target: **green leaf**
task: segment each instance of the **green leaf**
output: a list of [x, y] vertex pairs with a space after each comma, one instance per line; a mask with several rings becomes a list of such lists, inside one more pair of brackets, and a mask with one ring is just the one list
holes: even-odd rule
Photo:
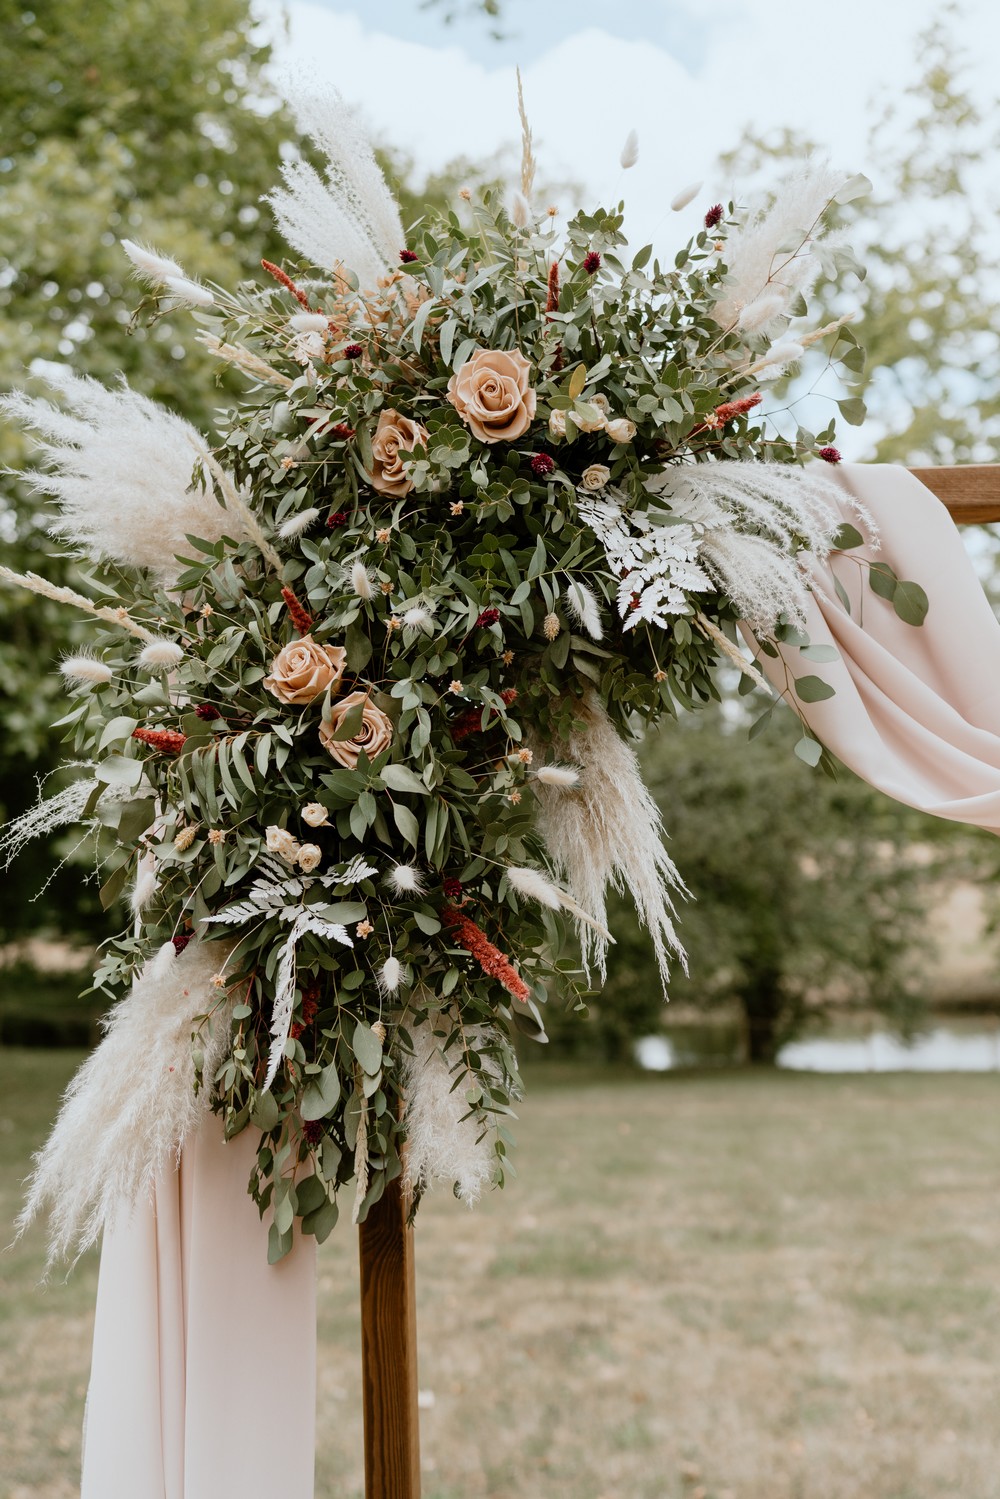
[[301, 1229], [303, 1233], [315, 1236], [318, 1243], [323, 1243], [335, 1227], [338, 1220], [339, 1212], [336, 1202], [327, 1200], [320, 1207], [306, 1215], [302, 1220]]
[[290, 1227], [286, 1232], [282, 1233], [275, 1222], [271, 1223], [268, 1236], [268, 1264], [276, 1264], [291, 1251], [293, 1243], [293, 1231]]
[[811, 644], [802, 648], [801, 655], [805, 658], [816, 663], [830, 663], [840, 659], [839, 652], [832, 646], [820, 644]]
[[838, 204], [846, 204], [860, 197], [870, 194], [872, 190], [872, 184], [869, 178], [861, 172], [850, 177], [834, 196], [833, 201]]
[[382, 1064], [382, 1044], [369, 1026], [364, 1021], [358, 1021], [355, 1027], [352, 1043], [352, 1051], [363, 1071], [373, 1076], [379, 1072]]
[[253, 1125], [264, 1133], [268, 1133], [277, 1126], [280, 1121], [280, 1112], [278, 1104], [271, 1091], [257, 1094], [256, 1102], [250, 1117]]
[[347, 668], [354, 674], [363, 672], [370, 660], [373, 653], [373, 647], [366, 631], [356, 619], [348, 626], [345, 636], [345, 647], [347, 655]]
[[427, 786], [420, 779], [409, 767], [399, 764], [391, 764], [385, 766], [380, 773], [382, 780], [387, 787], [398, 792], [425, 795], [429, 794]]
[[892, 600], [898, 585], [898, 579], [892, 568], [887, 563], [877, 562], [870, 565], [869, 576], [870, 587], [875, 594], [887, 600]]
[[834, 576], [834, 583], [836, 594], [846, 613], [851, 616], [851, 605], [849, 596], [840, 579]]
[[331, 1063], [317, 1075], [309, 1079], [303, 1092], [300, 1108], [301, 1118], [306, 1121], [317, 1121], [331, 1114], [340, 1095], [341, 1087], [336, 1065]]
[[837, 404], [844, 421], [853, 426], [860, 426], [864, 421], [867, 413], [864, 401], [857, 397], [851, 397], [838, 400]]
[[364, 703], [356, 703], [344, 714], [331, 738], [335, 741], [340, 742], [349, 740], [355, 737], [361, 729], [363, 721]]
[[816, 675], [809, 675], [795, 680], [795, 689], [798, 696], [803, 702], [811, 703], [825, 700], [835, 696], [835, 689], [828, 683]]
[[128, 844], [134, 843], [151, 824], [156, 814], [156, 801], [152, 798], [143, 798], [128, 802], [122, 808], [118, 826], [118, 836], [121, 842]]
[[328, 1200], [325, 1185], [319, 1176], [314, 1174], [296, 1182], [296, 1204], [298, 1213], [304, 1218], [322, 1207]]
[[831, 545], [836, 550], [849, 550], [864, 544], [864, 539], [859, 530], [849, 523], [844, 522], [839, 528], [833, 537]]
[[139, 721], [133, 717], [123, 716], [118, 716], [109, 721], [105, 726], [98, 745], [98, 752], [103, 751], [109, 744], [126, 742], [130, 738]]
[[773, 705], [761, 714], [753, 723], [750, 727], [748, 735], [748, 739], [752, 741], [756, 738], [768, 728], [771, 722], [773, 713]]
[[415, 849], [419, 846], [420, 826], [415, 814], [407, 807], [396, 802], [392, 808], [393, 818], [396, 826], [405, 841]]
[[124, 887], [129, 871], [129, 865], [126, 861], [116, 869], [108, 878], [100, 889], [100, 898], [102, 909], [107, 910], [113, 905], [120, 895]]
[[818, 765], [823, 753], [823, 746], [816, 740], [809, 737], [803, 737], [795, 744], [794, 753], [809, 766], [814, 767]]
[[916, 627], [922, 625], [928, 613], [929, 601], [925, 590], [916, 582], [900, 580], [897, 584], [892, 598], [893, 606], [898, 617], [906, 623]]
[[97, 780], [109, 785], [127, 787], [137, 785], [142, 778], [144, 770], [143, 762], [138, 759], [130, 759], [120, 756], [110, 756], [96, 766], [95, 773]]

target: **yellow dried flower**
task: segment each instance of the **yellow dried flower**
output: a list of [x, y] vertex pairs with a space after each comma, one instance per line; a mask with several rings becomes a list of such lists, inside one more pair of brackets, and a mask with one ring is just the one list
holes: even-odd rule
[[393, 586], [390, 581], [384, 581], [380, 583], [380, 589], [385, 595], [389, 595], [392, 591]]
[[558, 209], [556, 205], [548, 205], [546, 212], [548, 216], [553, 218], [558, 214]]
[[472, 194], [470, 188], [466, 186], [459, 189], [459, 196], [462, 200], [467, 202], [471, 200]]
[[387, 630], [391, 632], [401, 628], [401, 620], [395, 616], [390, 616], [385, 622]]
[[515, 658], [515, 653], [511, 650], [508, 649], [503, 652], [501, 658], [504, 665], [511, 665]]
[[654, 680], [658, 683], [665, 681], [667, 679], [667, 675], [666, 671], [659, 667], [653, 674]]
[[533, 759], [533, 753], [531, 749], [523, 747], [517, 751], [516, 758], [523, 764], [528, 765], [532, 763]]
[[212, 979], [212, 983], [215, 988], [224, 989], [227, 985], [227, 981], [225, 975], [222, 973], [216, 973]]
[[451, 502], [450, 509], [452, 516], [460, 516], [464, 510], [464, 502], [460, 500], [452, 503]]
[[453, 694], [458, 695], [462, 693], [464, 689], [461, 681], [457, 679], [453, 679], [449, 685], [448, 691]]
[[360, 938], [366, 938], [372, 934], [374, 930], [373, 924], [366, 919], [357, 924], [355, 931], [356, 936]]
[[208, 840], [210, 844], [216, 845], [220, 845], [224, 843], [226, 838], [226, 833], [223, 829], [214, 828], [209, 830], [208, 835]]
[[559, 635], [561, 627], [557, 614], [550, 613], [545, 616], [543, 623], [543, 633], [548, 641], [554, 641]]
[[206, 603], [201, 608], [200, 613], [203, 618], [208, 618], [215, 612], [210, 604]]
[[515, 805], [519, 804], [522, 798], [520, 790], [514, 789], [509, 795], [508, 800]]
[[375, 1021], [371, 1028], [374, 1035], [376, 1036], [380, 1043], [384, 1042], [387, 1034], [385, 1024], [381, 1021]]
[[391, 527], [386, 527], [384, 528], [380, 528], [376, 533], [376, 539], [378, 542], [383, 544], [388, 543], [391, 537]]
[[197, 830], [197, 825], [189, 825], [180, 829], [175, 836], [173, 842], [175, 848], [178, 852], [182, 852], [191, 846], [195, 838]]

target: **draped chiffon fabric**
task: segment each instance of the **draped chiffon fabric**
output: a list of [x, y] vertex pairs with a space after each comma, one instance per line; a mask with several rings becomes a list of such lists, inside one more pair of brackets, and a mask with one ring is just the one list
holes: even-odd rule
[[291, 1256], [271, 1267], [267, 1261], [268, 1226], [247, 1193], [256, 1140], [250, 1129], [226, 1145], [218, 1117], [209, 1114], [184, 1149], [180, 1166], [157, 1180], [153, 1198], [106, 1232], [102, 1249], [91, 1374], [84, 1431], [82, 1499], [221, 1499], [228, 1495], [313, 1499], [316, 1378], [316, 1241], [298, 1236]]
[[[223, 1494], [312, 1499], [315, 1414], [315, 1241], [299, 1239], [291, 1256], [276, 1266], [267, 1265], [267, 1232], [246, 1192], [253, 1151], [251, 1132], [224, 1146], [216, 1118], [209, 1116], [184, 1150], [180, 1167], [157, 1183], [155, 1198], [106, 1235], [102, 1256], [86, 1434], [82, 1499], [219, 1499]], [[798, 707], [806, 722], [847, 766], [897, 799], [940, 816], [1000, 831], [1000, 631], [950, 517], [931, 492], [903, 469], [880, 466], [843, 466], [844, 519], [859, 524], [848, 497], [858, 497], [882, 532], [879, 558], [925, 588], [931, 604], [923, 627], [907, 626], [871, 588], [854, 551], [816, 568], [808, 624], [811, 642], [836, 647], [836, 662], [815, 664], [787, 645], [777, 662], [762, 655], [759, 662], [781, 692], [795, 676], [821, 676], [836, 689], [833, 698]], [[850, 599], [849, 612], [836, 594], [835, 576]]]

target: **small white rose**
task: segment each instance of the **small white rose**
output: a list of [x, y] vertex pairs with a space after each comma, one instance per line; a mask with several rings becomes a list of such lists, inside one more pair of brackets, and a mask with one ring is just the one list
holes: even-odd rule
[[548, 424], [550, 435], [556, 439], [564, 438], [566, 434], [566, 413], [561, 410], [553, 410], [550, 415]]
[[626, 418], [617, 418], [607, 423], [606, 430], [612, 441], [619, 444], [626, 444], [632, 441], [636, 434], [636, 424]]
[[266, 844], [268, 851], [275, 854], [289, 865], [295, 865], [299, 850], [299, 840], [290, 832], [275, 825], [271, 825], [266, 830]]
[[310, 872], [318, 866], [322, 859], [322, 851], [316, 844], [304, 844], [298, 849], [297, 863], [304, 872]]
[[315, 828], [327, 825], [329, 821], [328, 809], [317, 801], [304, 805], [302, 812], [303, 820], [311, 827]]
[[583, 488], [589, 491], [598, 491], [606, 487], [611, 477], [610, 469], [604, 464], [592, 464], [583, 473], [581, 483]]

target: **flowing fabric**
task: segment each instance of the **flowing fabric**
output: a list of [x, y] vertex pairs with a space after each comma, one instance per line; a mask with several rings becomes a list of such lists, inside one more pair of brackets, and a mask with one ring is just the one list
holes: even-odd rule
[[313, 1499], [316, 1374], [316, 1240], [298, 1237], [293, 1253], [273, 1267], [267, 1264], [267, 1227], [247, 1193], [255, 1143], [249, 1130], [226, 1145], [218, 1118], [209, 1114], [185, 1147], [179, 1167], [158, 1180], [153, 1198], [106, 1232], [102, 1249], [91, 1376], [84, 1433], [82, 1499], [220, 1499], [229, 1495]]
[[[899, 801], [941, 817], [1000, 832], [1000, 628], [948, 511], [933, 494], [905, 469], [882, 465], [843, 465], [837, 473], [845, 493], [843, 519], [864, 530], [847, 497], [854, 496], [869, 511], [881, 534], [881, 549], [857, 548], [814, 567], [807, 630], [811, 644], [835, 647], [839, 660], [821, 664], [808, 661], [796, 647], [784, 646], [778, 661], [761, 654], [758, 663], [780, 692], [796, 678], [817, 675], [835, 689], [835, 695], [820, 702], [802, 703], [790, 690], [786, 695], [819, 739], [846, 765], [871, 784]], [[890, 564], [899, 578], [920, 583], [929, 597], [929, 612], [921, 627], [900, 620], [891, 602], [874, 594], [860, 556]], [[835, 591], [838, 579], [850, 602], [850, 613]]]

